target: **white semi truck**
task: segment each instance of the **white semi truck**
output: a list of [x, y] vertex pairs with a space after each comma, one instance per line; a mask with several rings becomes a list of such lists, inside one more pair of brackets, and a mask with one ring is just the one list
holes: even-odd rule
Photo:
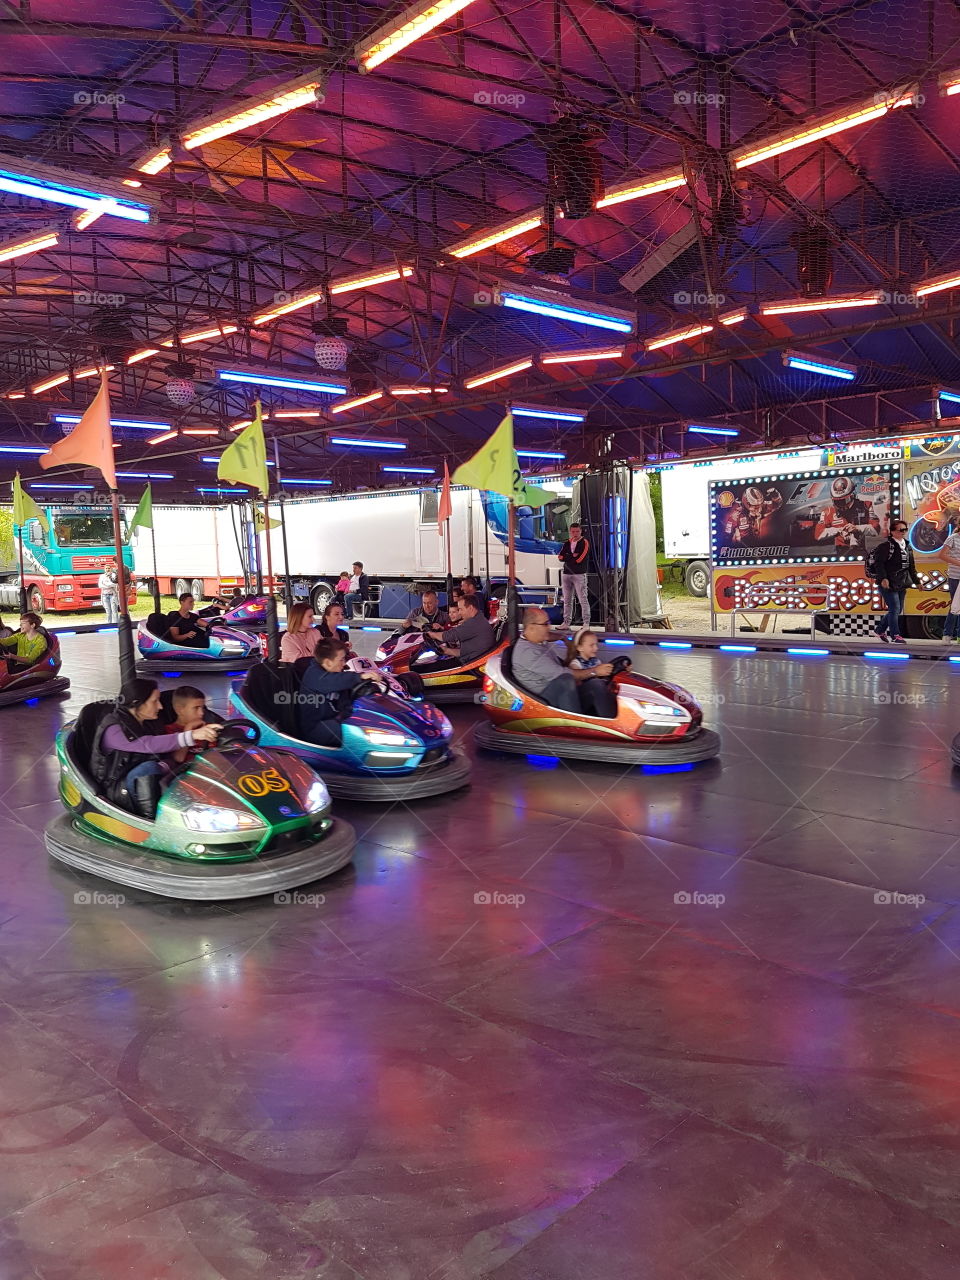
[[[438, 523], [439, 491], [434, 487], [285, 500], [286, 555], [281, 527], [271, 529], [270, 544], [274, 585], [280, 586], [288, 569], [295, 597], [310, 599], [316, 609], [332, 596], [339, 573], [358, 559], [383, 591], [386, 617], [391, 587], [402, 595], [414, 583], [445, 580], [448, 564], [443, 532]], [[156, 573], [162, 595], [191, 591], [198, 599], [215, 595], [244, 582], [244, 565], [253, 566], [253, 552], [236, 504], [217, 506], [166, 506], [154, 501]], [[471, 573], [490, 583], [505, 580], [507, 573], [507, 503], [500, 496], [454, 486], [450, 527], [451, 571], [456, 579]], [[542, 509], [518, 508], [516, 546], [517, 579], [523, 586], [559, 593], [561, 570], [557, 554], [567, 532], [576, 497], [573, 478], [553, 477], [536, 481], [557, 496]], [[653, 520], [646, 477], [640, 477], [633, 496], [631, 559], [650, 564], [643, 608], [648, 617], [657, 611]], [[154, 575], [152, 531], [138, 528], [133, 538], [135, 570], [141, 585], [151, 586]], [[273, 500], [269, 512], [271, 521], [279, 521], [281, 507]], [[267, 576], [265, 539], [261, 537], [262, 572]]]

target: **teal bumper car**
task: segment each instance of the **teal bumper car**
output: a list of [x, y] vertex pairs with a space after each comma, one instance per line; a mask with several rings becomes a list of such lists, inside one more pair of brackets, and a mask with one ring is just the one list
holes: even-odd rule
[[263, 745], [293, 752], [320, 773], [333, 797], [379, 802], [407, 801], [442, 794], [468, 785], [472, 767], [464, 752], [451, 744], [453, 732], [450, 722], [432, 703], [404, 696], [392, 682], [366, 686], [355, 696], [345, 695], [339, 720], [331, 723], [334, 740], [327, 746], [307, 741], [298, 736], [298, 705], [301, 698], [299, 677], [294, 669], [283, 664], [261, 663], [252, 667], [242, 684], [234, 686], [229, 699], [236, 714], [258, 726]]

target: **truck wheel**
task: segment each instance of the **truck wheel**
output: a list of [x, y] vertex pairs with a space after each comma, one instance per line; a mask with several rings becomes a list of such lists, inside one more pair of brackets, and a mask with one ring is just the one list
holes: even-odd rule
[[177, 597], [189, 591], [190, 589], [189, 585], [185, 579], [181, 578], [177, 578], [174, 585], [174, 593]]
[[326, 582], [318, 582], [311, 588], [310, 597], [311, 605], [318, 618], [322, 615], [323, 611], [333, 599], [336, 593], [333, 586]]
[[200, 602], [203, 598], [204, 592], [204, 585], [202, 580], [198, 579], [194, 579], [191, 584], [190, 589], [196, 601]]
[[44, 598], [41, 591], [36, 585], [28, 589], [27, 596], [28, 609], [42, 617], [44, 613]]
[[696, 597], [706, 597], [709, 588], [710, 574], [708, 563], [701, 561], [692, 561], [686, 567], [684, 574], [685, 585], [689, 594]]

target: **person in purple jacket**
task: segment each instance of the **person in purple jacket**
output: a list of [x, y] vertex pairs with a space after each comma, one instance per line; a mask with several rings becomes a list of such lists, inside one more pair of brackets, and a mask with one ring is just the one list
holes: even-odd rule
[[115, 804], [148, 818], [153, 818], [163, 778], [172, 772], [169, 757], [182, 748], [215, 743], [221, 724], [207, 724], [176, 734], [165, 732], [157, 720], [160, 709], [160, 698], [157, 683], [150, 679], [135, 678], [123, 686], [114, 711], [106, 716], [98, 727], [91, 752], [90, 771], [105, 796]]

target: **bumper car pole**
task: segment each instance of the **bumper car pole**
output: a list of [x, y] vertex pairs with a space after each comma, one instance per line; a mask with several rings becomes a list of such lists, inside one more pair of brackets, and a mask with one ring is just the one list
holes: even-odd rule
[[515, 547], [516, 523], [515, 503], [511, 497], [508, 503], [508, 573], [507, 600], [507, 626], [509, 640], [511, 644], [516, 640], [519, 629], [519, 615], [516, 582]]
[[282, 485], [278, 438], [274, 436], [274, 449], [275, 481], [277, 488], [284, 570], [284, 599], [288, 616], [294, 602], [290, 573], [284, 500], [285, 494]]
[[17, 524], [17, 533], [19, 564], [19, 604], [21, 616], [28, 612], [29, 608], [25, 583], [23, 555], [22, 530], [22, 525]]
[[123, 559], [123, 544], [121, 530], [118, 491], [114, 487], [111, 491], [111, 504], [118, 579], [118, 603], [119, 607], [118, 622], [118, 638], [121, 685], [125, 685], [136, 677], [136, 664], [129, 607], [129, 580]]
[[269, 501], [265, 497], [263, 505], [264, 535], [265, 539], [267, 568], [267, 577], [270, 583], [270, 589], [266, 594], [265, 614], [266, 618], [268, 658], [270, 662], [277, 663], [280, 659], [280, 650], [279, 633], [273, 575], [272, 556], [269, 522]]

